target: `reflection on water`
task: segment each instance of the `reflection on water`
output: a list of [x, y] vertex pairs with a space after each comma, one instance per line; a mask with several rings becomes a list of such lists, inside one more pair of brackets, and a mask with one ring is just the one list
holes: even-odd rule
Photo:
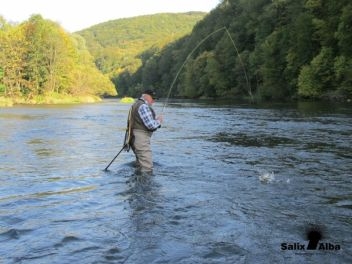
[[[134, 154], [123, 152], [105, 173], [103, 169], [121, 148], [129, 105], [119, 104], [110, 99], [100, 104], [68, 106], [20, 106], [0, 109], [0, 210], [0, 263], [244, 263], [352, 263], [352, 257], [352, 192], [351, 181], [352, 137], [351, 106], [332, 106], [302, 103], [297, 106], [255, 106], [186, 102], [171, 103], [166, 109], [164, 126], [153, 135], [154, 174], [149, 176], [135, 174], [132, 164]], [[282, 250], [281, 243], [308, 244], [307, 230], [312, 227], [318, 228], [323, 235], [321, 242], [341, 246], [341, 250], [331, 251], [316, 250], [312, 251]], [[161, 103], [155, 107], [157, 113], [162, 107]]]

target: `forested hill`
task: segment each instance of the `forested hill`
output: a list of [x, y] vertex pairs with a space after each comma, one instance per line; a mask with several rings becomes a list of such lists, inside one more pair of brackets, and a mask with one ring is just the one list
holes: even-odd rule
[[145, 51], [151, 48], [155, 51], [160, 49], [169, 43], [185, 35], [190, 33], [195, 24], [204, 17], [207, 13], [199, 12], [190, 12], [188, 13], [166, 13], [134, 17], [114, 20], [99, 24], [78, 32], [77, 33], [86, 39], [88, 49], [95, 58], [96, 64], [99, 70], [113, 77], [124, 71], [128, 71], [132, 73], [141, 65], [141, 59]]
[[97, 96], [108, 95], [116, 95], [116, 90], [110, 80], [99, 71], [95, 66], [93, 58], [86, 48], [84, 39], [80, 36], [76, 34], [72, 35], [64, 31], [62, 27], [55, 22], [45, 19], [40, 15], [33, 15], [27, 20], [18, 24], [8, 23], [4, 18], [0, 17], [0, 104], [10, 105], [13, 103], [51, 103], [67, 101], [80, 101], [84, 98], [90, 97], [92, 99]]
[[168, 43], [190, 33], [195, 24], [207, 14], [199, 11], [179, 14], [160, 14], [109, 21], [92, 27], [73, 34], [68, 33], [57, 23], [43, 18], [40, 14], [34, 15], [27, 20], [17, 24], [9, 23], [0, 15], [0, 105], [11, 105], [15, 103], [47, 103], [82, 100], [91, 100], [96, 96], [107, 96], [116, 95], [117, 86], [113, 83], [122, 71], [127, 71], [133, 74], [141, 65], [142, 60], [151, 49], [154, 54]]
[[[352, 98], [352, 2], [348, 0], [224, 0], [193, 28], [192, 34], [169, 45], [160, 52], [148, 52], [142, 58], [142, 67], [134, 74], [128, 69], [117, 76], [118, 89], [124, 93], [132, 93], [139, 87], [153, 87], [165, 96], [175, 79], [175, 84], [171, 91], [171, 96], [177, 96], [197, 98], [202, 97], [216, 97], [239, 98], [248, 97], [271, 100], [277, 100], [297, 98], [305, 98], [343, 100]], [[178, 78], [174, 78], [180, 70]]]

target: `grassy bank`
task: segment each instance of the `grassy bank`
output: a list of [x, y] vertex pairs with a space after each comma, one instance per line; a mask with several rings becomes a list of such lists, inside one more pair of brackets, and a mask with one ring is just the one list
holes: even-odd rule
[[0, 107], [8, 107], [13, 106], [13, 103], [12, 99], [3, 97], [0, 97]]
[[80, 96], [76, 96], [57, 94], [53, 94], [43, 96], [45, 95], [36, 96], [32, 98], [28, 99], [29, 98], [15, 97], [14, 98], [2, 97], [0, 95], [0, 107], [10, 107], [14, 105], [21, 104], [67, 104], [88, 103], [92, 103], [102, 101], [100, 100], [102, 99], [97, 96], [89, 95]]
[[131, 97], [124, 97], [120, 99], [120, 102], [123, 103], [134, 103], [135, 101], [135, 99]]

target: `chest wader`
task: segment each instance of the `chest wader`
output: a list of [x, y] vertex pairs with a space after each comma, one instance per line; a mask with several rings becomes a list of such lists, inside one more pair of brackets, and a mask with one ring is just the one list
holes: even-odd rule
[[[130, 115], [128, 119], [128, 128], [126, 132], [126, 142], [128, 147], [132, 149], [136, 157], [136, 168], [142, 172], [148, 172], [152, 171], [153, 167], [151, 145], [150, 141], [152, 134], [156, 129], [151, 130], [147, 128], [138, 111], [143, 104], [146, 104], [144, 100], [140, 99], [133, 105], [132, 104]], [[155, 120], [155, 113], [153, 109], [148, 106], [152, 114], [152, 116]]]
[[[154, 130], [153, 131], [149, 130], [142, 124], [142, 120], [141, 119], [137, 117], [135, 121], [134, 115], [138, 114], [138, 108], [145, 102], [141, 100], [140, 100], [131, 107], [129, 111], [127, 122], [127, 126], [124, 139], [123, 147], [106, 167], [104, 170], [107, 171], [110, 166], [115, 160], [123, 150], [129, 152], [131, 148], [132, 148], [136, 155], [136, 153], [134, 147], [134, 142], [135, 138], [133, 134], [133, 128], [134, 130], [137, 122], [137, 130], [141, 130], [140, 129], [144, 130], [148, 133], [152, 133]], [[150, 109], [152, 112], [154, 119], [155, 117], [155, 113], [154, 111], [151, 107]]]

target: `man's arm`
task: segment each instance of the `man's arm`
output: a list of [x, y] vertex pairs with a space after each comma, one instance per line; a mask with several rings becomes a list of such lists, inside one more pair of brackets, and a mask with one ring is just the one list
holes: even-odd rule
[[161, 124], [160, 120], [156, 119], [153, 118], [153, 115], [150, 109], [146, 104], [143, 104], [139, 107], [138, 112], [145, 126], [150, 130], [155, 130], [158, 128], [160, 128]]

